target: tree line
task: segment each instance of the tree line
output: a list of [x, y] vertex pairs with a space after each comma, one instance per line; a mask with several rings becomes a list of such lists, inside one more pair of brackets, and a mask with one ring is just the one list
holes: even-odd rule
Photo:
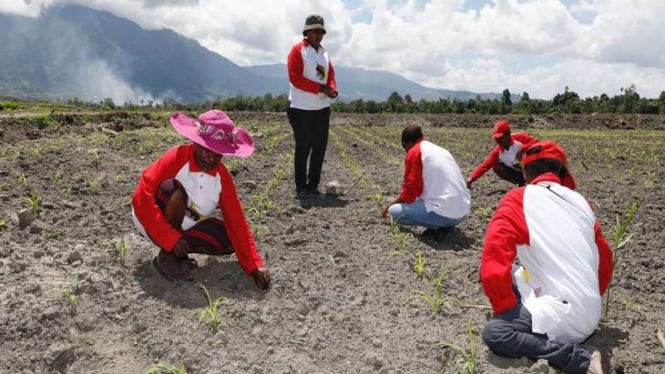
[[[526, 91], [516, 99], [506, 88], [499, 98], [484, 98], [478, 97], [465, 100], [442, 98], [435, 100], [413, 100], [409, 94], [401, 95], [397, 92], [392, 92], [386, 100], [380, 101], [358, 99], [349, 101], [335, 100], [332, 104], [332, 111], [354, 113], [450, 113], [462, 114], [466, 113], [489, 114], [539, 114], [554, 113], [587, 114], [598, 112], [605, 113], [624, 113], [665, 114], [665, 90], [657, 99], [643, 98], [636, 92], [635, 85], [621, 89], [621, 94], [610, 97], [605, 94], [598, 96], [583, 98], [566, 87], [564, 92], [555, 95], [551, 100], [530, 98]], [[197, 105], [177, 103], [173, 100], [164, 100], [163, 106], [170, 108], [176, 107], [180, 110], [189, 109], [194, 110], [212, 108], [219, 108], [231, 111], [254, 111], [285, 112], [288, 105], [287, 94], [275, 95], [267, 94], [259, 97], [246, 97], [240, 96], [203, 102]]]
[[[575, 92], [566, 87], [563, 93], [556, 94], [551, 100], [543, 99], [531, 99], [527, 91], [518, 96], [505, 89], [498, 98], [483, 98], [479, 96], [465, 100], [446, 98], [431, 100], [413, 100], [410, 94], [401, 95], [397, 92], [392, 92], [385, 101], [358, 99], [349, 101], [335, 100], [332, 104], [332, 111], [354, 113], [448, 113], [463, 114], [467, 113], [486, 114], [537, 114], [558, 113], [579, 114], [602, 113], [620, 113], [665, 114], [665, 90], [656, 99], [640, 97], [633, 84], [626, 88], [622, 88], [619, 95], [611, 97], [605, 94], [598, 96], [582, 98]], [[116, 104], [109, 97], [99, 101], [84, 101], [77, 98], [70, 98], [66, 104], [77, 107], [89, 107], [111, 110], [121, 107], [126, 110], [151, 108], [190, 111], [198, 111], [216, 108], [231, 111], [248, 111], [285, 112], [288, 105], [288, 99], [286, 94], [277, 95], [267, 94], [262, 96], [250, 97], [239, 95], [234, 97], [222, 98], [195, 103], [186, 103], [174, 98], [164, 98], [162, 102], [150, 101], [135, 103], [129, 101], [122, 104]], [[0, 101], [0, 111], [16, 108], [19, 103], [10, 101]]]

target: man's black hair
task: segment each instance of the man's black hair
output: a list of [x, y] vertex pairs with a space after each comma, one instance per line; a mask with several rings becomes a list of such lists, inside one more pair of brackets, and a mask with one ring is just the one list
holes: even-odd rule
[[531, 162], [524, 167], [524, 173], [528, 180], [532, 180], [542, 174], [550, 172], [556, 174], [559, 178], [563, 179], [568, 173], [566, 167], [559, 161], [555, 159], [543, 158]]
[[401, 136], [402, 145], [403, 144], [410, 142], [414, 142], [423, 137], [423, 135], [421, 127], [417, 125], [409, 125], [404, 128], [404, 129]]

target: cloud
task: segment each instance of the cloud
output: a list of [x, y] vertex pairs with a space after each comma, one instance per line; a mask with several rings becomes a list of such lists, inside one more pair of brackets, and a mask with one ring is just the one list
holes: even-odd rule
[[657, 96], [665, 85], [665, 44], [660, 39], [661, 15], [665, 13], [665, 2], [661, 0], [581, 0], [577, 1], [537, 0], [491, 0], [473, 9], [467, 8], [465, 0], [435, 0], [427, 1], [405, 0], [346, 0], [282, 1], [245, 0], [236, 2], [204, 0], [55, 0], [33, 1], [0, 0], [0, 11], [37, 15], [42, 5], [63, 4], [78, 4], [109, 11], [151, 29], [170, 28], [241, 65], [284, 63], [290, 46], [301, 38], [301, 28], [307, 14], [318, 13], [325, 18], [328, 31], [324, 41], [335, 64], [391, 71], [430, 86], [487, 92], [508, 87], [513, 92], [528, 91], [534, 97], [550, 98], [568, 85], [585, 83], [577, 92], [617, 94], [620, 88], [634, 82], [641, 96]]

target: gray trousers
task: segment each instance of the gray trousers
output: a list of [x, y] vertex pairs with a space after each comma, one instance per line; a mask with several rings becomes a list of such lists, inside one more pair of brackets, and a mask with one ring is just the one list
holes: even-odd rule
[[567, 373], [586, 373], [590, 362], [591, 350], [588, 346], [568, 343], [563, 344], [555, 342], [549, 340], [546, 334], [537, 334], [532, 332], [532, 318], [530, 312], [520, 303], [512, 309], [496, 316], [486, 324], [482, 332], [482, 339], [491, 351], [500, 356], [511, 358], [520, 358], [525, 356], [531, 359], [546, 359], [550, 365]]

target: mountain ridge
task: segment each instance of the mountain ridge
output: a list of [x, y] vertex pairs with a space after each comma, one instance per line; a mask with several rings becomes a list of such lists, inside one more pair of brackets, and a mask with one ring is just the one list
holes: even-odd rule
[[[196, 41], [168, 29], [148, 30], [125, 18], [118, 17], [106, 11], [99, 11], [79, 5], [46, 7], [38, 18], [0, 14], [0, 42], [5, 47], [0, 50], [0, 96], [62, 100], [74, 97], [89, 101], [111, 98], [116, 102], [158, 100], [168, 97], [188, 102], [237, 96], [262, 96], [266, 94], [277, 95], [287, 93], [289, 86], [285, 63], [241, 67], [222, 55], [209, 50]], [[441, 98], [464, 100], [477, 97], [496, 98], [499, 94], [436, 89], [423, 86], [396, 73], [335, 65], [341, 100], [385, 100], [393, 92], [419, 99], [435, 100]]]

